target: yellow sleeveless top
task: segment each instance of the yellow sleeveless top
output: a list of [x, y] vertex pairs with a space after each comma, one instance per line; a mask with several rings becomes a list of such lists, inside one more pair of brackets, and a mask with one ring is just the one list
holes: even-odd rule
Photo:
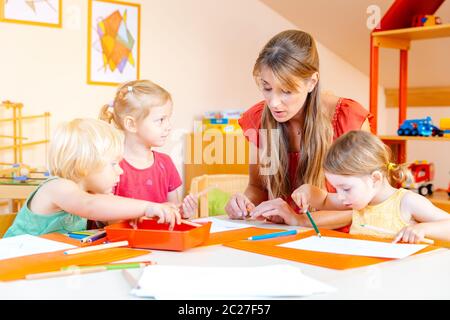
[[357, 234], [374, 236], [382, 238], [392, 239], [394, 235], [377, 231], [360, 226], [363, 225], [367, 225], [388, 230], [396, 234], [397, 233], [406, 226], [410, 224], [410, 221], [404, 221], [401, 212], [401, 200], [407, 192], [412, 192], [405, 189], [398, 189], [396, 192], [383, 202], [372, 206], [368, 206], [361, 210], [353, 210], [352, 223], [350, 230], [350, 234]]

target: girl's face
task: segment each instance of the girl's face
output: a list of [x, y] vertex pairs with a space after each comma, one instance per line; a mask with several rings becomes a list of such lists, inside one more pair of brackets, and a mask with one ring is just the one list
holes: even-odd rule
[[350, 209], [360, 210], [366, 207], [370, 203], [377, 193], [378, 190], [377, 185], [378, 185], [371, 175], [363, 176], [349, 176], [337, 175], [326, 172], [324, 173], [327, 179], [337, 191], [338, 198], [341, 200], [344, 205]]
[[86, 191], [90, 193], [97, 194], [112, 194], [115, 187], [118, 183], [120, 179], [120, 175], [124, 172], [119, 165], [120, 160], [119, 158], [111, 161], [104, 165], [101, 169], [89, 174], [82, 179], [82, 183]]
[[144, 142], [144, 143], [150, 147], [160, 147], [164, 145], [171, 130], [170, 118], [172, 114], [172, 103], [169, 101], [164, 105], [156, 107], [152, 107], [148, 116], [140, 122], [137, 126], [137, 134]]
[[286, 122], [293, 118], [298, 113], [305, 103], [308, 93], [314, 89], [318, 79], [318, 75], [316, 72], [310, 79], [306, 80], [300, 81], [300, 85], [296, 92], [292, 92], [281, 87], [280, 83], [275, 77], [272, 70], [266, 66], [262, 66], [260, 74], [260, 85], [263, 95], [272, 115], [277, 122]]

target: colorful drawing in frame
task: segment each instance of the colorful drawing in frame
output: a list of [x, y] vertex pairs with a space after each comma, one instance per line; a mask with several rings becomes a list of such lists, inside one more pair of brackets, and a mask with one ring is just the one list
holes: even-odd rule
[[0, 0], [0, 21], [4, 22], [8, 22], [26, 24], [59, 28], [62, 26], [62, 0]]
[[88, 57], [87, 84], [108, 85], [115, 86], [120, 83], [131, 80], [139, 79], [140, 45], [140, 5], [125, 2], [102, 0], [89, 0], [88, 17]]

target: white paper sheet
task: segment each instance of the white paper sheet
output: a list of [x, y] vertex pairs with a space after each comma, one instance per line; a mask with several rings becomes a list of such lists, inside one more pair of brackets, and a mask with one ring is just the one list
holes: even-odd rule
[[323, 252], [342, 254], [373, 257], [386, 258], [404, 258], [417, 252], [426, 247], [426, 245], [406, 244], [397, 244], [363, 240], [328, 237], [323, 237], [312, 236], [307, 238], [282, 244], [277, 246], [303, 250]]
[[299, 268], [288, 265], [276, 265], [252, 267], [200, 267], [178, 266], [164, 266], [159, 265], [146, 267], [138, 283], [139, 289], [132, 289], [132, 294], [142, 297], [152, 297], [158, 299], [201, 299], [246, 298], [293, 297], [298, 297], [335, 291], [334, 288], [304, 275]]
[[192, 220], [195, 222], [207, 222], [211, 221], [212, 223], [210, 231], [210, 233], [214, 233], [218, 232], [234, 230], [239, 229], [253, 227], [250, 225], [244, 224], [225, 220], [212, 217], [207, 217], [209, 218], [203, 218]]
[[50, 252], [75, 248], [75, 246], [34, 236], [30, 235], [22, 235], [18, 236], [5, 238], [0, 240], [0, 260], [29, 255]]

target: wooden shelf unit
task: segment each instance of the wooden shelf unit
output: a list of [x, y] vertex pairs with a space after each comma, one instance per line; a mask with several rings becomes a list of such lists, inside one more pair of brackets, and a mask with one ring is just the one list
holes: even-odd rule
[[442, 142], [446, 142], [450, 141], [450, 137], [445, 137], [447, 136], [441, 137], [432, 137], [412, 136], [401, 136], [387, 135], [385, 136], [378, 136], [384, 141], [408, 141], [412, 140], [419, 141], [431, 141]]
[[430, 26], [422, 27], [414, 27], [383, 31], [373, 32], [373, 36], [378, 46], [389, 47], [383, 40], [387, 40], [395, 44], [395, 41], [400, 40], [396, 48], [400, 49], [405, 41], [422, 40], [440, 38], [446, 37], [450, 37], [450, 24], [443, 24], [439, 25]]
[[[379, 49], [383, 48], [398, 49], [400, 54], [400, 74], [399, 79], [398, 102], [399, 111], [398, 122], [399, 126], [407, 119], [407, 106], [408, 88], [407, 84], [408, 74], [408, 53], [410, 49], [412, 41], [450, 37], [450, 24], [444, 24], [431, 26], [411, 27], [407, 27], [414, 14], [433, 14], [439, 7], [443, 1], [438, 1], [418, 3], [408, 3], [405, 1], [396, 1], [382, 18], [380, 25], [385, 26], [385, 30], [375, 30], [371, 33], [370, 40], [370, 111], [374, 117], [372, 124], [372, 132], [377, 135], [378, 101], [379, 59]], [[390, 146], [394, 154], [398, 157], [394, 160], [400, 163], [406, 162], [407, 141], [450, 142], [449, 136], [439, 137], [389, 136], [379, 136], [383, 141]], [[450, 213], [450, 201], [446, 192], [442, 191], [437, 191], [428, 198], [437, 206]]]

